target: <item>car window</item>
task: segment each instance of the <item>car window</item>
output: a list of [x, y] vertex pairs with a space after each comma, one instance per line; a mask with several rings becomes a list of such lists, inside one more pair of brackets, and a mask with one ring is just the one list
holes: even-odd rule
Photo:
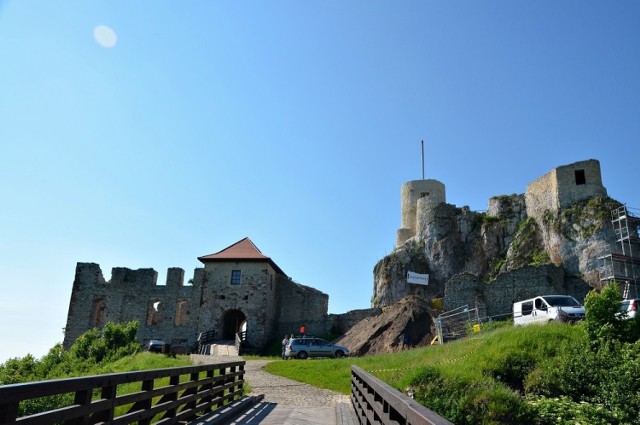
[[573, 297], [567, 296], [545, 296], [541, 297], [551, 306], [556, 307], [581, 307], [581, 304], [576, 301]]
[[630, 303], [630, 301], [622, 301], [620, 305], [620, 311], [627, 311]]
[[534, 304], [535, 308], [538, 310], [547, 310], [547, 306], [543, 299], [541, 298], [536, 298]]

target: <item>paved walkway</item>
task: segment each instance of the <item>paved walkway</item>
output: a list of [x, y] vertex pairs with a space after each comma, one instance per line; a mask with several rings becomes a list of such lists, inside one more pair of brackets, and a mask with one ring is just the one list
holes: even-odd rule
[[[247, 360], [245, 367], [245, 379], [251, 387], [251, 395], [264, 394], [264, 399], [231, 423], [238, 425], [252, 424], [305, 425], [354, 425], [358, 423], [353, 412], [349, 396], [329, 390], [317, 388], [310, 385], [267, 373], [263, 368], [270, 361], [262, 360]], [[224, 356], [209, 356], [191, 355], [195, 363], [215, 363], [229, 361], [243, 360], [242, 357]]]

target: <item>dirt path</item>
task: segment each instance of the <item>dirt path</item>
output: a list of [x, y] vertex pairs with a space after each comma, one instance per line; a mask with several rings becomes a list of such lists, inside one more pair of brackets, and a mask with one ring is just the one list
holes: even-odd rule
[[[260, 423], [266, 425], [331, 425], [342, 424], [353, 425], [357, 424], [351, 405], [349, 396], [329, 390], [317, 388], [309, 385], [268, 373], [263, 368], [270, 360], [247, 360], [245, 366], [245, 379], [251, 388], [251, 395], [263, 394], [265, 399], [233, 422], [232, 425], [249, 425]], [[243, 357], [191, 355], [192, 360], [197, 364], [242, 360]]]
[[[333, 391], [319, 388], [293, 380], [268, 373], [263, 368], [270, 360], [247, 360], [245, 367], [245, 378], [251, 389], [251, 395], [264, 394], [264, 401], [281, 405], [289, 405], [303, 407], [335, 407], [336, 403], [350, 403], [349, 396]], [[242, 360], [242, 357], [222, 356], [190, 355], [194, 362], [200, 364]]]

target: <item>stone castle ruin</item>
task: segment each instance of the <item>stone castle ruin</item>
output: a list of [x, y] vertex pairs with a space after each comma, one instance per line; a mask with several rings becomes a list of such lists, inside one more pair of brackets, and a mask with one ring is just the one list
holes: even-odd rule
[[599, 161], [593, 159], [559, 167], [527, 185], [525, 196], [525, 200], [527, 215], [534, 218], [538, 222], [543, 222], [545, 214], [556, 213], [562, 209], [569, 207], [576, 202], [596, 197], [607, 197], [607, 191], [602, 182], [600, 166]]
[[347, 327], [370, 313], [366, 310], [352, 312], [344, 315], [328, 315], [328, 295], [310, 287], [293, 282], [272, 259], [262, 254], [248, 237], [216, 253], [197, 258], [205, 267], [195, 269], [193, 278], [185, 285], [183, 268], [172, 268], [168, 270], [166, 285], [157, 285], [157, 272], [152, 269], [113, 268], [110, 281], [105, 281], [98, 263], [77, 263], [63, 345], [68, 348], [83, 332], [110, 322], [122, 322], [137, 320], [140, 324], [137, 337], [143, 345], [151, 339], [160, 339], [169, 344], [173, 353], [191, 353], [198, 345], [198, 335], [205, 332], [219, 340], [235, 340], [236, 333], [245, 333], [247, 347], [259, 349], [272, 339], [296, 332], [303, 323], [308, 333], [322, 335], [328, 333], [330, 329]]
[[[441, 298], [444, 311], [466, 305], [486, 315], [509, 314], [513, 301], [550, 293], [571, 294], [581, 301], [591, 288], [603, 282], [598, 272], [603, 253], [609, 252], [616, 243], [616, 236], [611, 225], [611, 212], [622, 204], [609, 198], [601, 179], [600, 162], [591, 159], [558, 167], [527, 185], [526, 192], [520, 195], [504, 195], [491, 198], [486, 212], [477, 212], [447, 204], [444, 184], [436, 180], [419, 180], [406, 182], [401, 189], [401, 227], [397, 232], [396, 247], [392, 253], [381, 260], [374, 269], [373, 305], [382, 307], [394, 304], [406, 296], [413, 295], [429, 300]], [[407, 272], [429, 274], [428, 285], [407, 283]]]
[[[608, 197], [602, 182], [599, 161], [592, 159], [558, 167], [527, 185], [525, 193], [492, 197], [484, 213], [446, 203], [445, 184], [433, 179], [410, 181], [401, 187], [401, 226], [397, 233], [395, 250], [375, 265], [372, 308], [335, 315], [327, 314], [329, 296], [319, 291], [292, 281], [272, 259], [262, 254], [248, 237], [216, 253], [197, 258], [205, 267], [196, 268], [192, 279], [185, 284], [184, 270], [175, 267], [168, 270], [166, 285], [157, 285], [157, 273], [152, 269], [113, 268], [110, 282], [105, 280], [99, 265], [92, 263], [77, 263], [63, 345], [68, 348], [83, 332], [106, 323], [136, 320], [140, 323], [138, 338], [143, 344], [152, 339], [161, 339], [170, 344], [173, 352], [188, 353], [197, 348], [199, 333], [213, 335], [216, 340], [233, 340], [238, 333], [246, 335], [246, 346], [260, 350], [269, 342], [296, 331], [304, 324], [309, 334], [323, 335], [349, 332], [346, 339], [359, 346], [357, 353], [363, 354], [375, 346], [382, 350], [393, 349], [407, 332], [417, 340], [430, 341], [431, 323], [423, 323], [422, 317], [430, 316], [435, 311], [412, 310], [411, 317], [397, 326], [382, 323], [382, 308], [400, 305], [398, 312], [423, 301], [446, 311], [466, 306], [484, 317], [510, 314], [512, 302], [544, 294], [569, 294], [582, 301], [590, 289], [606, 281], [620, 281], [619, 265], [626, 251], [616, 254], [614, 249], [621, 234], [638, 241], [640, 218], [631, 220], [629, 228], [613, 230], [610, 213], [623, 205]], [[428, 285], [408, 283], [407, 272], [428, 275]], [[640, 284], [640, 271], [628, 282]], [[384, 329], [391, 333], [397, 328], [398, 335], [382, 335]], [[399, 302], [410, 295], [414, 301], [403, 304]], [[611, 270], [602, 274], [602, 260]]]
[[[525, 202], [527, 215], [541, 222], [547, 212], [556, 212], [578, 201], [596, 197], [607, 197], [607, 192], [602, 183], [599, 161], [593, 159], [559, 167], [527, 185], [525, 196]], [[434, 217], [434, 210], [439, 204], [446, 204], [445, 185], [437, 180], [432, 179], [408, 181], [401, 187], [401, 227], [397, 233], [396, 247], [400, 247], [409, 239], [418, 235], [420, 230], [424, 229]]]

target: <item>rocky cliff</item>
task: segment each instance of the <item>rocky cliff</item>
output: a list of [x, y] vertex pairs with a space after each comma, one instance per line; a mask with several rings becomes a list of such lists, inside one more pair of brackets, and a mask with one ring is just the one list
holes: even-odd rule
[[[597, 196], [575, 202], [568, 206], [546, 211], [535, 217], [528, 216], [525, 195], [508, 195], [490, 198], [486, 212], [475, 212], [466, 207], [459, 208], [445, 203], [418, 211], [420, 227], [416, 229], [416, 235], [408, 239], [390, 254], [378, 262], [374, 269], [373, 306], [389, 306], [408, 295], [414, 295], [428, 300], [444, 296], [447, 283], [456, 275], [471, 273], [480, 284], [495, 281], [499, 276], [518, 270], [531, 270], [532, 274], [540, 275], [535, 266], [553, 265], [562, 269], [566, 278], [575, 286], [577, 281], [587, 285], [598, 285], [597, 258], [606, 254], [616, 242], [611, 222], [611, 211], [622, 204], [610, 198]], [[429, 274], [429, 285], [406, 284], [407, 271]]]

